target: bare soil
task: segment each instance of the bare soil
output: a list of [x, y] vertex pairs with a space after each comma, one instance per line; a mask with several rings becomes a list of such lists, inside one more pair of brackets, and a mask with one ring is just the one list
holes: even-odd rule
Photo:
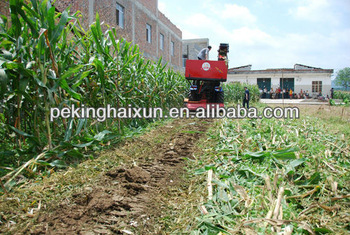
[[[129, 155], [134, 155], [124, 164], [103, 174], [93, 187], [85, 187], [79, 192], [74, 194], [69, 198], [65, 198], [56, 206], [48, 206], [48, 209], [41, 212], [35, 223], [27, 233], [37, 234], [145, 234], [166, 233], [166, 228], [162, 227], [159, 222], [169, 209], [167, 205], [167, 198], [172, 197], [180, 187], [187, 187], [183, 176], [187, 174], [184, 168], [186, 164], [185, 158], [191, 158], [193, 153], [197, 149], [196, 144], [199, 139], [204, 136], [207, 129], [210, 125], [210, 120], [175, 120], [174, 122], [126, 144], [119, 150]], [[173, 133], [163, 139], [156, 137], [168, 132]]]

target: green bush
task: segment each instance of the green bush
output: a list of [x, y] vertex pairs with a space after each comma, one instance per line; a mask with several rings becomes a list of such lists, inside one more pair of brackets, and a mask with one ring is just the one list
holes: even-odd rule
[[332, 98], [337, 99], [342, 99], [345, 103], [345, 100], [350, 100], [350, 92], [342, 91], [334, 91], [334, 97]]
[[260, 97], [259, 89], [257, 85], [244, 84], [238, 83], [225, 83], [223, 87], [225, 94], [225, 102], [232, 103], [230, 102], [238, 103], [242, 103], [243, 101], [244, 96], [245, 92], [244, 87], [247, 87], [250, 93], [250, 100], [254, 102], [259, 101], [259, 95]]

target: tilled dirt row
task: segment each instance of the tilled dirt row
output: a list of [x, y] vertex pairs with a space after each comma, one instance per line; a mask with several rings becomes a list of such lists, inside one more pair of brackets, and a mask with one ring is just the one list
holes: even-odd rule
[[[209, 125], [208, 120], [176, 120], [169, 126], [165, 126], [159, 131], [163, 132], [178, 129], [170, 138], [156, 144], [139, 139], [131, 143], [125, 148], [126, 152], [137, 145], [138, 149], [154, 144], [154, 147], [150, 148], [128, 164], [116, 168], [104, 174], [94, 187], [86, 187], [80, 193], [74, 194], [72, 198], [65, 200], [52, 211], [42, 213], [38, 219], [38, 223], [30, 233], [37, 234], [142, 234], [164, 233], [163, 229], [158, 222], [167, 209], [166, 198], [171, 197], [172, 192], [182, 185], [185, 163], [183, 158], [191, 158], [197, 142], [205, 133]], [[157, 135], [157, 131], [151, 134]]]

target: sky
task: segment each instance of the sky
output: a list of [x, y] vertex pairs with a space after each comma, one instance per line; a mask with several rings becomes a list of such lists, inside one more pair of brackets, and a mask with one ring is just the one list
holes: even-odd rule
[[210, 60], [217, 60], [217, 50], [220, 43], [229, 43], [229, 68], [251, 64], [253, 69], [282, 68], [293, 68], [296, 63], [316, 67], [338, 70], [350, 66], [350, 0], [158, 0], [158, 7], [182, 32], [182, 39], [208, 38], [211, 46]]

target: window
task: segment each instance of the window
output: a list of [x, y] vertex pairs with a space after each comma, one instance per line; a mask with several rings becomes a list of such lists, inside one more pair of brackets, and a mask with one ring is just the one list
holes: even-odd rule
[[117, 25], [121, 28], [124, 28], [124, 7], [117, 3], [116, 10], [116, 21]]
[[174, 42], [172, 41], [171, 40], [170, 49], [171, 56], [174, 56]]
[[322, 81], [312, 81], [312, 92], [319, 93], [323, 92], [322, 91]]
[[163, 50], [164, 50], [164, 35], [160, 33], [160, 49]]
[[186, 62], [188, 58], [188, 55], [184, 54], [183, 55], [182, 57], [183, 67], [186, 67]]
[[151, 25], [147, 24], [146, 25], [146, 41], [149, 43], [151, 43]]

